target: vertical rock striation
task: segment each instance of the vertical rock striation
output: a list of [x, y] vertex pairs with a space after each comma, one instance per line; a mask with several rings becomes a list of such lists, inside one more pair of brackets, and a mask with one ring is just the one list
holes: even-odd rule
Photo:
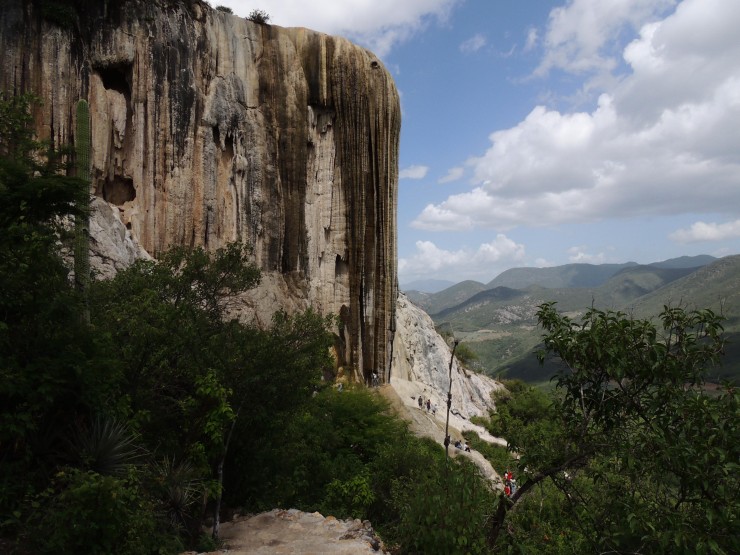
[[92, 131], [91, 178], [94, 193], [118, 209], [123, 223], [139, 243], [153, 256], [174, 245], [203, 246], [212, 250], [238, 238], [251, 244], [264, 277], [262, 287], [247, 299], [252, 314], [263, 322], [278, 308], [299, 309], [312, 305], [322, 313], [339, 314], [341, 322], [337, 331], [338, 360], [357, 379], [364, 379], [376, 368], [384, 377], [389, 365], [396, 296], [396, 226], [397, 170], [400, 117], [399, 99], [390, 75], [373, 54], [345, 40], [304, 29], [261, 25], [212, 9], [199, 1], [179, 2], [172, 0], [105, 2], [62, 0], [55, 3], [77, 7], [70, 23], [47, 21], [35, 0], [4, 0], [0, 18], [0, 89], [35, 93], [44, 101], [36, 116], [38, 135], [57, 144], [74, 144], [75, 104], [81, 97], [89, 102]]

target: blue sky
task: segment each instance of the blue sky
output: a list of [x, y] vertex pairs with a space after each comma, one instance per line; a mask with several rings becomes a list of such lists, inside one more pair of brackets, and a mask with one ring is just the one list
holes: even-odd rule
[[473, 280], [487, 282], [509, 267], [590, 263], [653, 262], [684, 255], [708, 254], [719, 256], [740, 253], [740, 38], [740, 1], [734, 0], [312, 0], [220, 0], [240, 16], [256, 8], [269, 12], [272, 24], [304, 27], [347, 37], [377, 53], [393, 76], [401, 96], [402, 120], [398, 206], [399, 281], [402, 285], [418, 279]]

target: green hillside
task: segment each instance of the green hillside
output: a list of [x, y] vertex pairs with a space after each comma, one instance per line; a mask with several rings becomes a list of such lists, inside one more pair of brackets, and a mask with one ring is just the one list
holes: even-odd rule
[[502, 273], [487, 284], [488, 288], [502, 286], [516, 288], [524, 288], [534, 284], [549, 288], [588, 287], [598, 286], [618, 272], [631, 266], [635, 266], [634, 261], [623, 264], [605, 264], [597, 265], [581, 263], [542, 268], [512, 268]]
[[[446, 307], [431, 315], [438, 328], [451, 329], [457, 337], [465, 341], [479, 358], [480, 363], [490, 374], [516, 377], [535, 382], [549, 379], [532, 354], [539, 342], [541, 333], [537, 326], [536, 315], [537, 307], [544, 302], [556, 301], [559, 310], [575, 318], [592, 305], [598, 308], [620, 310], [641, 318], [650, 318], [658, 315], [665, 305], [680, 305], [689, 308], [710, 308], [725, 315], [726, 336], [729, 342], [723, 368], [719, 373], [723, 378], [740, 375], [740, 328], [740, 255], [720, 259], [706, 258], [714, 262], [704, 267], [685, 267], [690, 263], [700, 263], [704, 260], [695, 256], [649, 265], [625, 265], [621, 269], [614, 265], [596, 272], [581, 267], [589, 265], [570, 265], [559, 273], [551, 271], [550, 276], [570, 277], [572, 281], [580, 271], [582, 281], [613, 273], [597, 286], [552, 288], [535, 285], [520, 289], [497, 287], [478, 292], [458, 304]], [[440, 297], [433, 296], [428, 305], [445, 305]]]
[[467, 280], [454, 285], [440, 292], [433, 294], [425, 293], [417, 291], [407, 291], [406, 293], [410, 300], [429, 314], [433, 314], [441, 311], [445, 309], [459, 304], [465, 301], [481, 291], [484, 291], [489, 287], [479, 282], [471, 280]]

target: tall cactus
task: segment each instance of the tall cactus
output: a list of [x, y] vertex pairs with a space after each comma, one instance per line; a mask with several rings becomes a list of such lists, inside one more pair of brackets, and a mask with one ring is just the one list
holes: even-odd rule
[[75, 219], [74, 258], [75, 286], [82, 294], [84, 305], [84, 318], [87, 323], [90, 319], [88, 300], [88, 294], [90, 278], [89, 231], [90, 149], [90, 138], [91, 134], [89, 109], [87, 101], [82, 99], [77, 103], [76, 114], [75, 154], [77, 177], [85, 182], [85, 198], [89, 200], [81, 207], [82, 209]]

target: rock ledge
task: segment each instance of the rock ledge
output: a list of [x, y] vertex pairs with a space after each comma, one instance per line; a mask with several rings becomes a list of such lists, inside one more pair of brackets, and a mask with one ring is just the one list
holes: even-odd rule
[[[386, 554], [382, 549], [382, 544], [376, 535], [369, 521], [351, 520], [339, 520], [332, 516], [325, 517], [318, 512], [308, 513], [292, 509], [288, 510], [274, 509], [274, 510], [256, 515], [238, 518], [221, 526], [221, 536], [224, 542], [224, 547], [207, 555], [220, 555], [226, 553], [230, 555], [262, 554], [266, 555], [297, 554], [326, 554], [339, 555]], [[181, 555], [196, 555], [196, 552], [188, 552]]]

